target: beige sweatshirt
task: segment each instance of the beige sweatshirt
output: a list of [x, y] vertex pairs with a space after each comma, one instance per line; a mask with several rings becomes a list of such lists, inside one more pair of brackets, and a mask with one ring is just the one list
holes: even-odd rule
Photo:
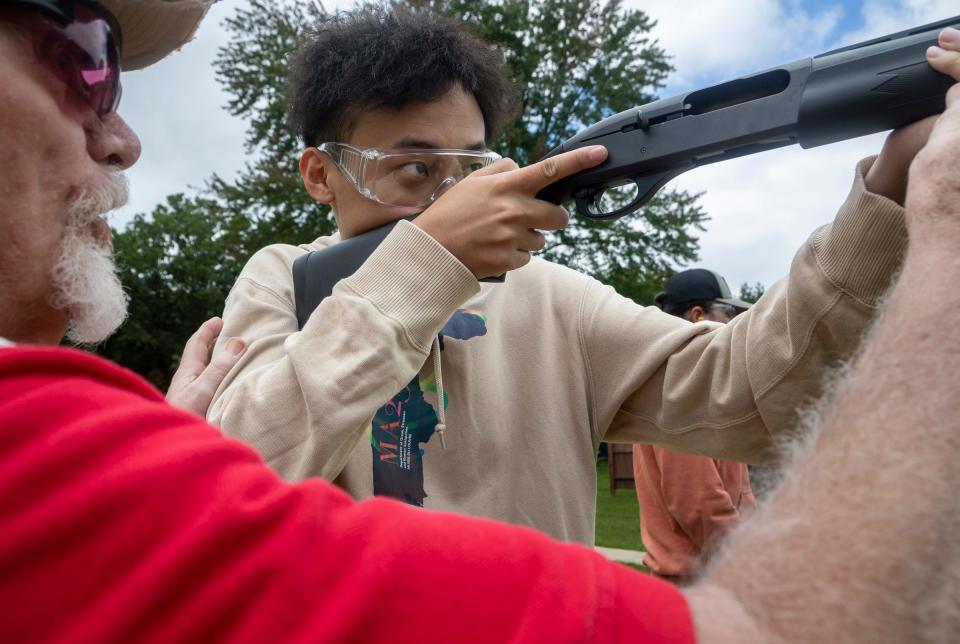
[[[316, 475], [333, 480], [359, 499], [380, 492], [423, 505], [532, 526], [560, 539], [593, 543], [596, 484], [595, 456], [599, 441], [650, 442], [724, 459], [761, 461], [773, 435], [793, 426], [798, 408], [818, 396], [825, 366], [853, 351], [899, 264], [907, 240], [901, 207], [864, 189], [863, 173], [871, 161], [859, 165], [853, 189], [833, 224], [818, 228], [796, 255], [788, 278], [772, 286], [756, 305], [727, 325], [689, 322], [637, 304], [585, 275], [538, 259], [508, 275], [504, 284], [480, 284], [460, 262], [415, 226], [402, 221], [353, 277], [341, 281], [298, 332], [290, 267], [298, 255], [336, 242], [331, 237], [298, 247], [277, 244], [261, 250], [248, 262], [226, 302], [222, 339], [242, 336], [250, 347], [219, 388], [207, 417], [227, 433], [251, 443], [282, 476], [294, 480]], [[429, 355], [433, 340], [445, 325], [442, 370], [447, 402], [446, 451], [432, 435], [437, 398]]]

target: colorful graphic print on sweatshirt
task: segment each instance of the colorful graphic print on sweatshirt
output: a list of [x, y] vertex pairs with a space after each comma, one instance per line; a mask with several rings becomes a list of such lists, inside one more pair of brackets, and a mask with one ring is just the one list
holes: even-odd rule
[[[422, 379], [418, 375], [400, 392], [378, 410], [372, 422], [371, 431], [374, 494], [396, 498], [412, 505], [423, 506], [427, 495], [424, 486], [424, 446], [434, 433], [438, 420], [436, 405], [439, 404], [434, 374], [431, 372]], [[441, 330], [441, 340], [466, 340], [486, 334], [486, 316], [477, 311], [460, 308]], [[443, 404], [447, 408], [450, 398], [445, 394]]]

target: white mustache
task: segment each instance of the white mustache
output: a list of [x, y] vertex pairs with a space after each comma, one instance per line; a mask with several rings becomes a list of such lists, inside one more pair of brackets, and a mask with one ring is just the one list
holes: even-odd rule
[[129, 197], [129, 185], [126, 176], [119, 172], [111, 172], [103, 183], [93, 188], [86, 189], [77, 196], [71, 205], [70, 219], [68, 225], [78, 227], [83, 227], [91, 223], [101, 216], [126, 204]]

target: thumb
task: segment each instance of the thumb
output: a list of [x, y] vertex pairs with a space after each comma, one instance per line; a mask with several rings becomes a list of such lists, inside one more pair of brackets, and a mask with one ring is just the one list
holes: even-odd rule
[[204, 417], [216, 392], [226, 375], [240, 359], [246, 350], [246, 344], [239, 338], [231, 338], [222, 351], [216, 352], [210, 363], [203, 366], [201, 371], [199, 363], [195, 365], [196, 371], [184, 372], [181, 368], [174, 377], [167, 395], [167, 401], [172, 405]]
[[226, 375], [237, 363], [246, 351], [246, 344], [242, 339], [234, 337], [227, 342], [223, 350], [215, 353], [210, 363], [201, 373], [193, 383], [198, 388], [205, 391], [209, 390], [211, 394], [217, 389]]

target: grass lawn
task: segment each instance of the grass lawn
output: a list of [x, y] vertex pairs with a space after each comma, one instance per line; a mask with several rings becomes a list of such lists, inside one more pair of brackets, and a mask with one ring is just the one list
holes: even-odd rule
[[608, 473], [608, 465], [606, 461], [600, 461], [597, 467], [597, 488], [596, 545], [606, 547], [635, 550], [644, 550], [639, 533], [639, 512], [635, 492], [631, 489], [618, 489], [615, 495], [611, 495]]

